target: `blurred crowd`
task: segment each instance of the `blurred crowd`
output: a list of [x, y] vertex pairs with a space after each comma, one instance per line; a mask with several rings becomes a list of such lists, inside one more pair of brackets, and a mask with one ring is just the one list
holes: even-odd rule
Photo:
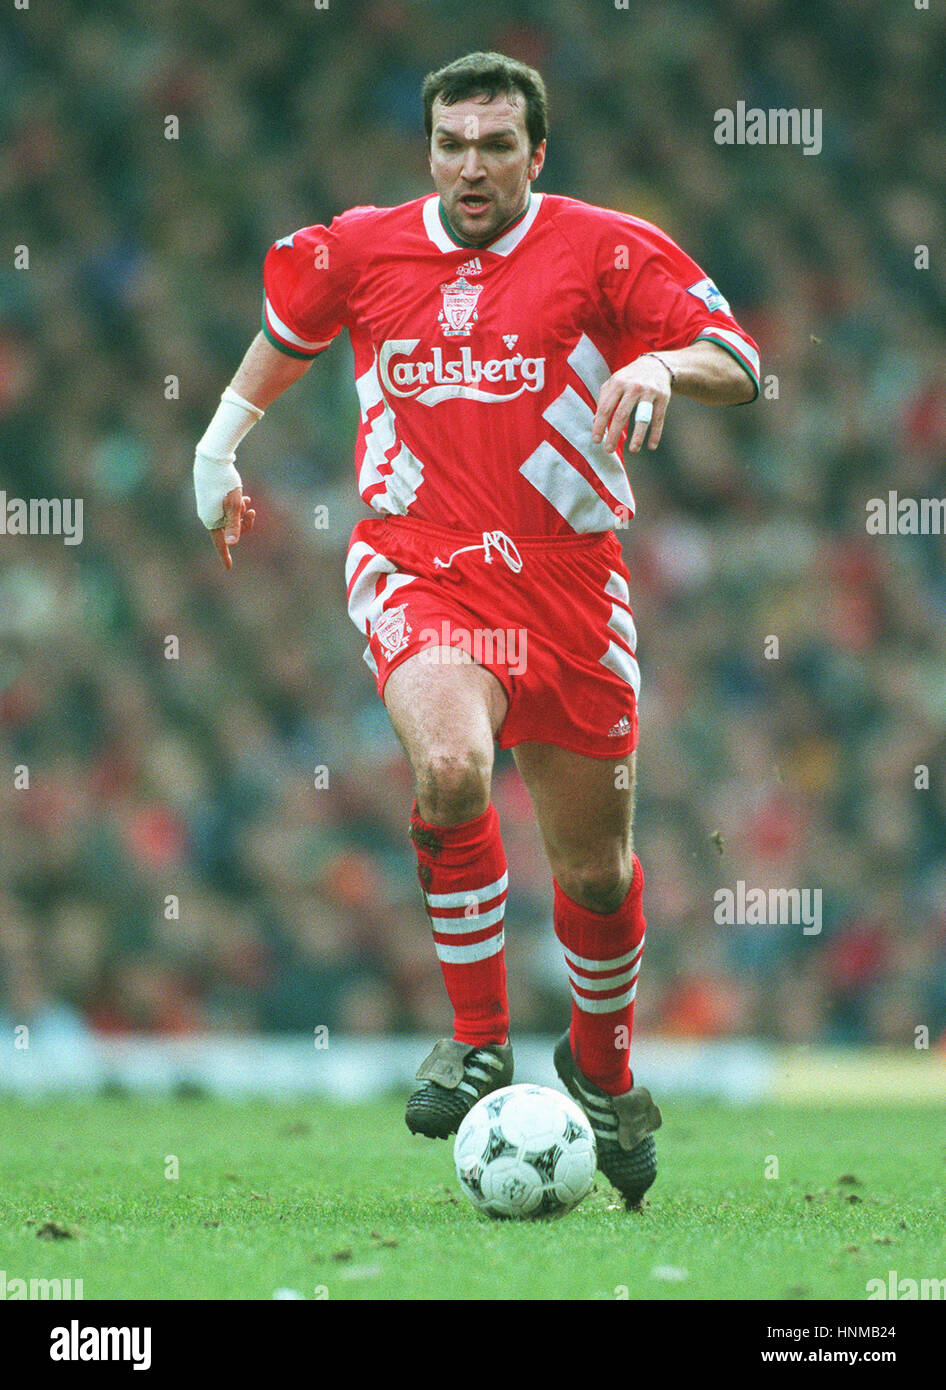
[[[639, 514], [624, 534], [643, 677], [636, 841], [645, 872], [648, 937], [636, 1022], [652, 1036], [765, 1038], [818, 1043], [946, 1043], [946, 551], [943, 537], [868, 535], [868, 498], [946, 496], [946, 164], [943, 159], [946, 35], [942, 14], [868, 0], [629, 0], [463, 0], [165, 0], [72, 0], [70, 7], [7, 5], [0, 23], [0, 485], [10, 497], [82, 497], [84, 541], [72, 547], [53, 536], [0, 536], [0, 1020], [70, 1033], [443, 1030], [449, 1016], [406, 838], [411, 781], [344, 608], [343, 557], [351, 526], [362, 514], [350, 463], [357, 411], [348, 343], [336, 343], [242, 445], [239, 464], [259, 522], [226, 575], [195, 515], [189, 474], [194, 446], [260, 321], [262, 255], [276, 237], [359, 203], [395, 204], [429, 190], [418, 89], [424, 72], [474, 48], [496, 48], [539, 66], [550, 88], [551, 140], [539, 187], [639, 214], [661, 224], [714, 277], [762, 348], [765, 394], [754, 406], [715, 411], [675, 399], [659, 451], [628, 463]], [[509, 754], [501, 754], [494, 786], [510, 867], [507, 950], [514, 1029], [556, 1030], [568, 1015], [568, 989], [551, 925], [551, 885], [529, 802]], [[746, 105], [822, 109], [823, 151], [715, 144], [714, 111]], [[749, 886], [822, 889], [822, 927], [717, 924], [714, 893]]]

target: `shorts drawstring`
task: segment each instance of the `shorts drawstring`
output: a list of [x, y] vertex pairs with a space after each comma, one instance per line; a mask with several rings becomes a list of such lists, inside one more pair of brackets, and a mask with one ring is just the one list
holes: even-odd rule
[[485, 530], [482, 534], [483, 539], [480, 544], [463, 547], [454, 551], [446, 562], [435, 556], [433, 564], [444, 569], [450, 568], [455, 557], [459, 554], [480, 549], [484, 550], [484, 563], [492, 563], [491, 547], [496, 550], [513, 573], [519, 573], [524, 565], [519, 551], [513, 540], [501, 530], [490, 532]]

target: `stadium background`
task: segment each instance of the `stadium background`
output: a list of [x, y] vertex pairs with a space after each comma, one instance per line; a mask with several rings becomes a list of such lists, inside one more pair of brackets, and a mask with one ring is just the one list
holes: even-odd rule
[[[347, 344], [337, 343], [241, 447], [239, 466], [260, 518], [226, 576], [195, 516], [190, 477], [193, 448], [259, 322], [262, 254], [277, 236], [358, 203], [395, 204], [429, 189], [418, 90], [424, 72], [471, 48], [495, 47], [540, 67], [551, 91], [550, 153], [538, 186], [652, 218], [706, 267], [758, 341], [778, 397], [726, 412], [674, 401], [660, 451], [629, 463], [639, 513], [624, 537], [643, 668], [637, 839], [647, 878], [648, 943], [636, 1020], [643, 1038], [912, 1046], [918, 1024], [946, 1047], [946, 588], [943, 538], [868, 536], [864, 503], [875, 495], [946, 496], [944, 18], [872, 0], [716, 0], [712, 3], [486, 3], [332, 0], [325, 11], [299, 0], [74, 3], [6, 11], [0, 25], [0, 483], [10, 496], [83, 497], [84, 542], [6, 536], [0, 545], [0, 1028], [26, 1024], [62, 1058], [94, 1036], [313, 1034], [377, 1038], [443, 1031], [447, 1006], [423, 916], [406, 829], [411, 783], [343, 607], [343, 549], [360, 508], [350, 459], [357, 412]], [[567, 984], [551, 928], [551, 888], [526, 796], [508, 754], [499, 756], [494, 789], [511, 868], [507, 945], [515, 1034], [557, 1032], [567, 1014]], [[737, 102], [823, 109], [823, 151], [715, 145], [713, 111]], [[823, 888], [823, 929], [715, 926], [712, 894], [742, 879], [751, 886]], [[30, 269], [12, 269], [13, 247], [26, 244]], [[930, 269], [915, 269], [916, 245], [931, 247]], [[30, 789], [15, 789], [13, 767], [27, 764]], [[763, 657], [766, 635], [779, 636], [779, 660]], [[915, 789], [916, 766], [929, 766], [929, 790]], [[313, 527], [314, 507], [328, 506], [328, 529]], [[179, 139], [164, 138], [168, 114], [180, 118]], [[179, 638], [180, 659], [165, 659], [166, 636]]]

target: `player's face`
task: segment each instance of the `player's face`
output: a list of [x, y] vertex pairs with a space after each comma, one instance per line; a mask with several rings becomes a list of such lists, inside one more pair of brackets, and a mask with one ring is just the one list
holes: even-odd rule
[[532, 154], [525, 123], [526, 101], [520, 93], [511, 93], [488, 102], [474, 97], [448, 106], [438, 100], [433, 103], [430, 169], [448, 221], [462, 240], [478, 245], [488, 242], [524, 209], [530, 183], [538, 174], [544, 161], [545, 141]]

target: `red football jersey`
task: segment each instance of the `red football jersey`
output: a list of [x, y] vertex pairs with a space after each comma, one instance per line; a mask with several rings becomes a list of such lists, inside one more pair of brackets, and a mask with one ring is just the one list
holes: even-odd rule
[[487, 247], [464, 247], [444, 221], [436, 193], [393, 208], [355, 207], [324, 226], [308, 226], [275, 243], [265, 259], [263, 329], [271, 344], [293, 356], [314, 357], [345, 327], [351, 335], [361, 413], [356, 449], [357, 484], [364, 501], [381, 514], [405, 515], [469, 533], [498, 528], [515, 537], [608, 531], [633, 514], [634, 502], [620, 453], [591, 440], [591, 427], [599, 389], [612, 373], [648, 350], [676, 349], [706, 338], [731, 352], [759, 390], [759, 352], [704, 271], [667, 236], [647, 221], [561, 196], [532, 193], [524, 214]]

